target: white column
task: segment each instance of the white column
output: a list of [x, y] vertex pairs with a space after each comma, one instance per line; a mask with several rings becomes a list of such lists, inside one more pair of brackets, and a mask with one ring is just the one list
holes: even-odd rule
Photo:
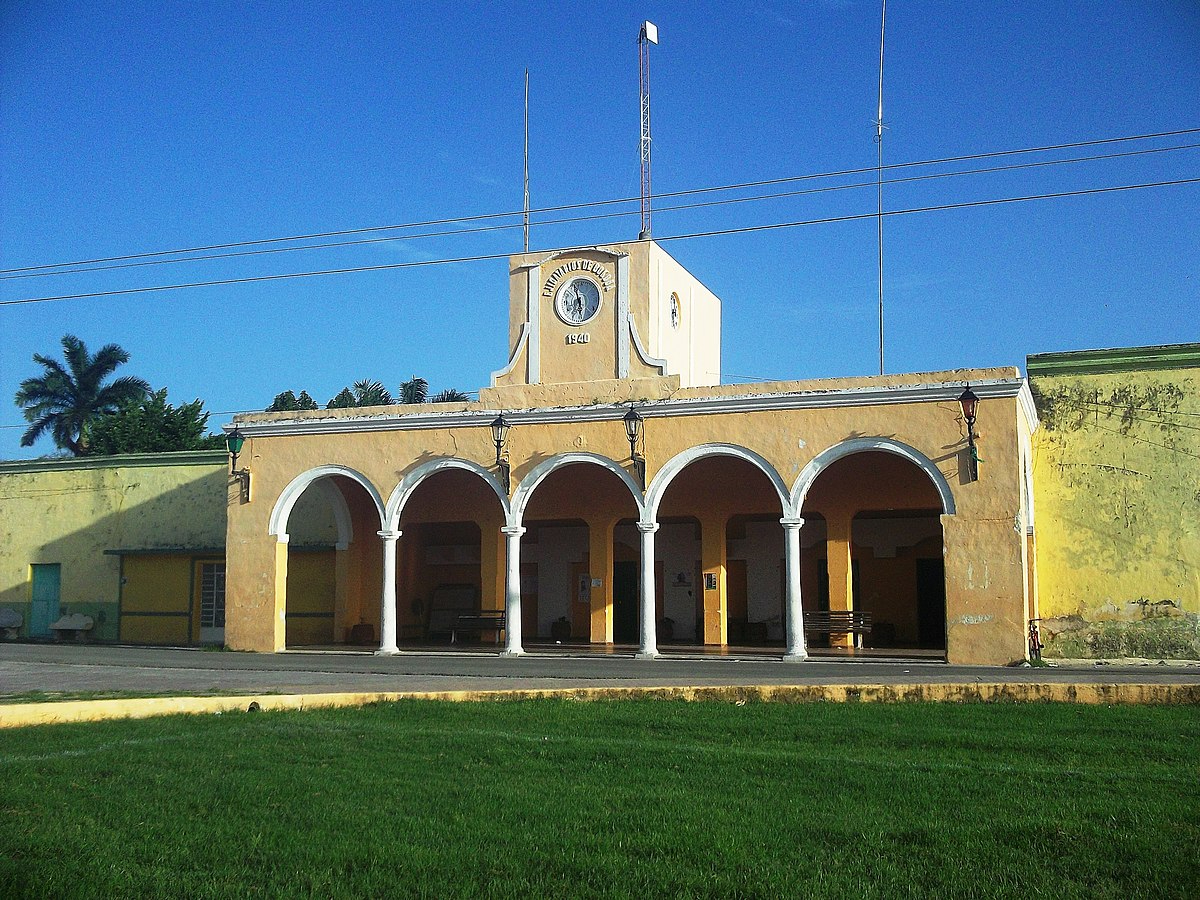
[[520, 557], [520, 540], [526, 529], [520, 526], [505, 526], [501, 530], [506, 536], [505, 620], [506, 626], [506, 647], [502, 655], [507, 656], [519, 656], [524, 654], [522, 643]]
[[656, 638], [656, 600], [655, 596], [654, 535], [660, 527], [658, 523], [638, 522], [637, 526], [641, 534], [640, 620], [640, 645], [638, 658], [652, 659], [658, 657]]
[[383, 578], [381, 614], [381, 641], [377, 655], [396, 655], [399, 651], [397, 643], [396, 600], [396, 561], [397, 541], [401, 535], [400, 530], [385, 530], [376, 533], [383, 539]]
[[787, 644], [784, 659], [790, 661], [802, 661], [808, 658], [804, 637], [802, 602], [800, 549], [800, 530], [805, 521], [802, 517], [780, 519], [785, 535], [786, 605], [786, 640]]

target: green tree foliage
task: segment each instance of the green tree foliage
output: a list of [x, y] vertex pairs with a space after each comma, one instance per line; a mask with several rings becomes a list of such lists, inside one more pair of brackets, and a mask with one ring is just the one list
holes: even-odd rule
[[428, 381], [415, 375], [409, 380], [400, 384], [398, 401], [403, 404], [418, 404], [425, 403], [428, 398]]
[[87, 455], [103, 455], [219, 449], [224, 446], [223, 436], [207, 433], [208, 413], [203, 411], [203, 401], [198, 399], [175, 407], [167, 401], [167, 390], [164, 388], [141, 399], [127, 402], [115, 412], [99, 419], [90, 427]]
[[452, 402], [467, 402], [471, 398], [465, 393], [453, 388], [449, 388], [441, 391], [431, 397], [429, 401], [435, 403]]
[[298, 398], [292, 391], [288, 390], [277, 395], [266, 411], [270, 412], [279, 411], [316, 410], [320, 407], [307, 392], [302, 390]]
[[118, 367], [128, 361], [130, 355], [116, 344], [105, 345], [94, 355], [89, 353], [84, 342], [70, 333], [61, 339], [65, 364], [37, 353], [32, 359], [44, 368], [42, 374], [22, 381], [14, 398], [17, 405], [23, 407], [26, 420], [32, 424], [22, 436], [21, 446], [32, 446], [42, 435], [49, 433], [59, 448], [79, 457], [88, 453], [91, 427], [101, 418], [115, 413], [126, 404], [139, 402], [150, 392], [149, 384], [140, 378], [127, 376], [105, 383]]
[[355, 382], [352, 389], [355, 399], [355, 405], [360, 407], [390, 405], [394, 402], [390, 393], [381, 382], [363, 379]]
[[330, 409], [352, 408], [358, 406], [354, 395], [348, 387], [344, 387], [337, 395], [328, 401], [325, 408]]

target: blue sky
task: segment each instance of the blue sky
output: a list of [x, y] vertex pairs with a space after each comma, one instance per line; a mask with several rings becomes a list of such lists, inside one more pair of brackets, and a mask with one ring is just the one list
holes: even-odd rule
[[[647, 17], [661, 28], [652, 59], [655, 191], [669, 192], [873, 166], [878, 66], [879, 2], [414, 3], [0, 2], [0, 269], [170, 249], [520, 210], [523, 70], [531, 71], [531, 202], [534, 208], [634, 196], [639, 189], [636, 30]], [[52, 453], [50, 442], [19, 448], [23, 418], [11, 399], [35, 352], [58, 353], [61, 334], [74, 332], [94, 348], [115, 341], [132, 353], [127, 369], [181, 402], [200, 397], [213, 412], [264, 408], [279, 391], [307, 389], [321, 404], [360, 377], [393, 386], [417, 373], [439, 388], [479, 389], [506, 360], [507, 265], [501, 260], [0, 307], [0, 459]], [[885, 223], [886, 367], [891, 372], [1023, 364], [1026, 353], [1199, 340], [1200, 184], [890, 217]], [[899, 163], [1200, 127], [1200, 5], [1192, 0], [985, 3], [892, 1], [888, 6], [884, 162]], [[726, 381], [874, 374], [878, 366], [875, 221], [863, 220], [665, 242], [664, 246], [723, 299]], [[439, 237], [98, 272], [0, 280], [0, 301], [189, 282], [520, 251], [520, 228], [467, 234], [461, 224]], [[1200, 177], [1200, 149], [1191, 149], [895, 185], [885, 188], [885, 210]], [[656, 238], [874, 212], [871, 187], [655, 214]], [[634, 239], [640, 223], [635, 215], [533, 228], [533, 249]], [[1199, 144], [1195, 135], [958, 165], [960, 169]]]

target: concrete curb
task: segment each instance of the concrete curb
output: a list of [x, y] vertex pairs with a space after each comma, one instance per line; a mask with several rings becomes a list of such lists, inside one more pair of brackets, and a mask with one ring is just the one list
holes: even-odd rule
[[413, 699], [449, 701], [504, 701], [534, 699], [561, 699], [578, 701], [647, 699], [720, 702], [939, 702], [962, 703], [1011, 702], [1015, 703], [1050, 702], [1115, 705], [1122, 704], [1200, 704], [1200, 684], [1148, 684], [1126, 683], [1098, 684], [1025, 683], [913, 684], [712, 686], [696, 687], [601, 687], [562, 689], [422, 692], [365, 692], [195, 697], [138, 698], [0, 705], [0, 728], [180, 714], [216, 714], [245, 711], [290, 710], [359, 706], [371, 703]]

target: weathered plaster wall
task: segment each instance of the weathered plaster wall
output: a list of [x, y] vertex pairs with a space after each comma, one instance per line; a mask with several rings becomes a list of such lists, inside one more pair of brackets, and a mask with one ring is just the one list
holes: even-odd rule
[[1043, 640], [1050, 655], [1110, 657], [1136, 656], [1200, 658], [1200, 343], [1183, 346], [1039, 355], [1028, 358], [1030, 381], [1043, 426], [1034, 438], [1034, 489]]
[[[647, 415], [645, 426], [645, 451], [649, 481], [676, 455], [702, 444], [724, 443], [742, 446], [762, 455], [789, 488], [818, 453], [846, 441], [876, 435], [914, 447], [934, 462], [953, 490], [958, 514], [944, 517], [951, 661], [1006, 663], [1022, 656], [1027, 586], [1021, 511], [1021, 440], [1028, 430], [1015, 395], [981, 402], [977, 428], [984, 438], [980, 481], [968, 484], [960, 471], [965, 433], [958, 406], [953, 399], [743, 412], [733, 408], [700, 415]], [[316, 466], [335, 464], [351, 469], [385, 501], [406, 474], [431, 459], [454, 456], [494, 470], [494, 450], [487, 424], [465, 427], [427, 427], [409, 430], [357, 430], [354, 415], [320, 411], [309, 414], [258, 414], [238, 419], [250, 435], [242, 455], [254, 473], [255, 497], [250, 504], [232, 503], [229, 512], [229, 644], [240, 649], [274, 650], [282, 646], [281, 613], [285, 593], [276, 572], [276, 550], [268, 531], [272, 507], [289, 482]], [[611, 419], [516, 424], [508, 437], [513, 491], [536, 467], [558, 453], [587, 450], [630, 469], [629, 446], [617, 411]], [[1016, 370], [994, 369], [870, 379], [797, 383], [795, 390], [871, 388], [1016, 378]], [[539, 518], [586, 518], [611, 512], [596, 508], [591, 491], [571, 491], [568, 478], [532, 496]], [[253, 423], [287, 420], [329, 428], [346, 422], [337, 433], [254, 434]], [[678, 395], [731, 397], [787, 391], [792, 385], [691, 388]], [[681, 500], [684, 514], [694, 515], [712, 502], [715, 488]], [[632, 498], [615, 511], [619, 519], [634, 514]], [[366, 609], [378, 608], [377, 594], [364, 590]], [[385, 412], [399, 418], [410, 410], [400, 407]], [[363, 533], [376, 526], [363, 521]]]
[[[225, 538], [225, 474], [228, 457], [223, 451], [83, 459], [0, 463], [0, 604], [18, 609], [29, 625], [32, 563], [56, 563], [61, 566], [60, 611], [81, 612], [96, 619], [95, 639], [118, 639], [118, 605], [120, 589], [120, 557], [106, 552], [121, 549], [163, 550], [183, 548], [197, 550], [222, 548]], [[164, 556], [162, 566], [172, 565]]]

